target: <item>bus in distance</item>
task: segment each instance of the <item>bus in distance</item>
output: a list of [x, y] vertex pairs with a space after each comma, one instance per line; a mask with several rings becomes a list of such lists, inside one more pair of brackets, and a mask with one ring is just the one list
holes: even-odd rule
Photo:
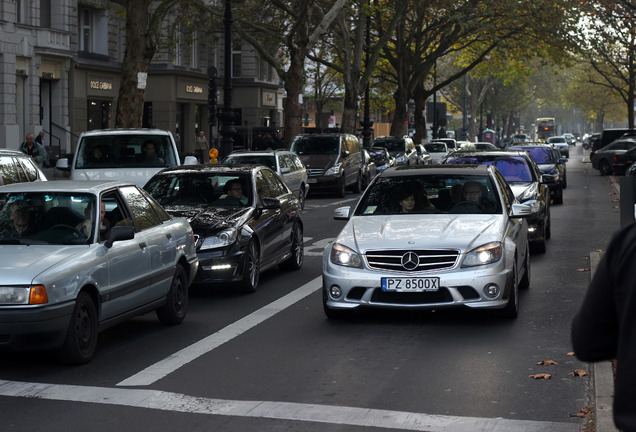
[[535, 135], [537, 140], [545, 140], [549, 137], [556, 135], [555, 128], [555, 118], [538, 118], [536, 121], [536, 133]]

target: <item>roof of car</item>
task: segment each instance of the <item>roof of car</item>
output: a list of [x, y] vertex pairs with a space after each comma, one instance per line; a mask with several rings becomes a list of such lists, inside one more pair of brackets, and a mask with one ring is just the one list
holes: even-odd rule
[[128, 135], [133, 134], [156, 135], [169, 135], [171, 132], [164, 130], [160, 129], [148, 128], [130, 128], [128, 129], [101, 129], [82, 132], [81, 136], [105, 135], [103, 134], [114, 135]]
[[7, 156], [27, 156], [26, 154], [18, 150], [10, 149], [0, 149], [0, 155]]
[[42, 192], [46, 191], [55, 192], [99, 193], [100, 191], [119, 186], [134, 186], [134, 183], [119, 181], [100, 181], [78, 180], [55, 180], [57, 181], [35, 182], [15, 183], [3, 186], [0, 190], [2, 192]]
[[244, 150], [239, 150], [231, 152], [228, 156], [236, 156], [247, 155], [251, 156], [256, 155], [256, 156], [263, 155], [271, 155], [283, 153], [284, 154], [290, 154], [297, 155], [289, 150], [283, 149], [271, 149], [269, 150], [260, 150], [256, 151]]
[[195, 173], [199, 172], [203, 173], [226, 172], [235, 174], [243, 172], [244, 173], [249, 173], [257, 169], [270, 169], [260, 164], [206, 164], [204, 165], [187, 165], [170, 167], [165, 169], [154, 175], [162, 175], [180, 173]]
[[418, 165], [393, 167], [386, 170], [380, 175], [385, 176], [390, 176], [389, 177], [409, 175], [416, 175], [424, 173], [434, 175], [446, 175], [451, 174], [460, 170], [463, 171], [462, 174], [475, 175], [488, 175], [489, 172], [495, 168], [491, 165], [469, 164], [461, 164], [457, 165], [449, 164], [447, 165]]
[[510, 157], [519, 156], [526, 157], [528, 153], [524, 151], [508, 150], [491, 150], [489, 151], [456, 151], [449, 154], [449, 157], [470, 157], [474, 158], [487, 159], [497, 157]]

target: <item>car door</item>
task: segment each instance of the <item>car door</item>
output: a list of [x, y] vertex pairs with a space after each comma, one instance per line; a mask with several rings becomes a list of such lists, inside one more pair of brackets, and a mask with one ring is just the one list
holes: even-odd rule
[[[258, 217], [257, 224], [260, 234], [263, 265], [276, 260], [280, 254], [286, 251], [281, 250], [284, 236], [291, 234], [291, 227], [286, 226], [287, 218], [287, 214], [284, 209], [289, 206], [286, 188], [273, 172], [266, 169], [262, 169], [256, 173], [256, 180], [260, 212]], [[262, 202], [263, 198], [272, 198], [281, 201], [281, 208], [273, 209], [266, 209], [262, 207]]]
[[[149, 271], [150, 263], [146, 237], [143, 233], [135, 232], [134, 239], [115, 241], [109, 249], [102, 243], [107, 263], [108, 275], [108, 286], [99, 287], [102, 307], [101, 318], [105, 320], [119, 315], [148, 302]], [[100, 198], [100, 202], [104, 203], [107, 210], [106, 215], [113, 227], [125, 226], [136, 227], [135, 221], [125, 200], [119, 191], [117, 189], [104, 193]]]
[[279, 168], [279, 172], [285, 183], [297, 196], [300, 188], [300, 174], [296, 168], [294, 164], [287, 155], [281, 154], [277, 154], [278, 164]]

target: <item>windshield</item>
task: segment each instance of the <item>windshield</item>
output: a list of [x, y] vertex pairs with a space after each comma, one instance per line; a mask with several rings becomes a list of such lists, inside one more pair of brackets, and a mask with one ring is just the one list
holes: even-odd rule
[[339, 154], [339, 137], [325, 137], [312, 136], [308, 137], [299, 137], [294, 140], [291, 146], [290, 150], [299, 155], [328, 154]]
[[450, 156], [445, 162], [447, 164], [473, 164], [494, 165], [498, 169], [508, 182], [533, 182], [537, 181], [534, 177], [526, 159], [521, 156], [498, 156], [494, 157], [464, 156], [454, 157]]
[[251, 155], [230, 155], [222, 162], [225, 164], [235, 165], [236, 164], [257, 164], [266, 166], [270, 168], [275, 171], [277, 171], [276, 166], [276, 161], [274, 155]]
[[168, 209], [177, 209], [181, 206], [186, 207], [234, 207], [252, 205], [252, 185], [249, 173], [242, 173], [238, 174], [230, 172], [209, 172], [191, 173], [172, 173], [155, 176], [143, 187], [159, 204]]
[[553, 164], [557, 162], [554, 154], [551, 149], [546, 148], [542, 147], [535, 147], [533, 148], [510, 148], [510, 150], [523, 150], [528, 152], [533, 159], [537, 164]]
[[382, 164], [390, 162], [389, 161], [389, 156], [387, 153], [386, 149], [382, 148], [378, 149], [370, 148], [369, 153], [371, 158], [374, 162]]
[[55, 192], [50, 193], [44, 192], [6, 193], [0, 194], [0, 244], [41, 244], [62, 245], [85, 244], [91, 243], [92, 235], [95, 226], [94, 195]]
[[134, 134], [104, 134], [100, 135], [83, 137], [81, 143], [78, 148], [80, 152], [78, 155], [75, 167], [79, 169], [102, 168], [166, 167], [176, 166], [177, 164], [172, 146], [172, 142], [168, 136], [164, 135]]
[[423, 175], [378, 178], [368, 189], [355, 210], [355, 216], [387, 215], [413, 213], [439, 213], [500, 214], [502, 210], [500, 199], [491, 179], [487, 176], [463, 175], [455, 174], [443, 175], [421, 174]]

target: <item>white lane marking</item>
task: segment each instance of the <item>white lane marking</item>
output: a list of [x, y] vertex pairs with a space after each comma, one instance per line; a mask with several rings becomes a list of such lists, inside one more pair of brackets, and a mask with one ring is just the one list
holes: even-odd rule
[[354, 197], [352, 198], [339, 200], [338, 202], [334, 203], [334, 202], [326, 204], [321, 205], [315, 204], [310, 204], [310, 202], [306, 201], [305, 205], [305, 209], [315, 209], [319, 208], [336, 207], [344, 206], [342, 205], [353, 201], [357, 202], [360, 198], [359, 195], [358, 197]]
[[321, 288], [322, 282], [320, 276], [301, 287], [224, 328], [152, 365], [119, 383], [118, 386], [138, 386], [149, 385], [168, 375], [179, 368], [238, 336], [311, 294]]
[[128, 389], [21, 382], [0, 380], [0, 396], [31, 398], [122, 406], [151, 409], [174, 412], [272, 419], [404, 430], [434, 432], [507, 432], [511, 431], [538, 432], [574, 432], [579, 430], [580, 422], [547, 422], [496, 418], [490, 419], [484, 418], [437, 415], [409, 412], [337, 406], [263, 401], [240, 401], [195, 397], [177, 393], [143, 389]]
[[[322, 256], [325, 248], [329, 243], [335, 240], [335, 238], [324, 238], [312, 243], [312, 244], [304, 247], [304, 256]], [[304, 237], [304, 244], [307, 244], [313, 238], [309, 237]]]

